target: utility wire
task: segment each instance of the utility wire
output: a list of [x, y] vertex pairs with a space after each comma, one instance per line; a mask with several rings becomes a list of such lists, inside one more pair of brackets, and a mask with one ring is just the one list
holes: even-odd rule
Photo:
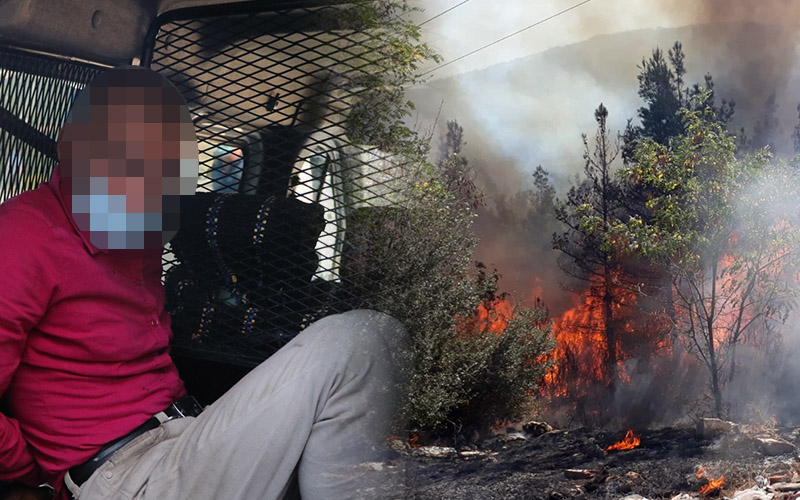
[[583, 0], [583, 1], [541, 20], [536, 22], [517, 31], [491, 42], [457, 58], [442, 64], [418, 76], [421, 77], [431, 73], [446, 66], [463, 59], [521, 33], [532, 28], [540, 25], [570, 11], [588, 3], [593, 0]]
[[432, 21], [445, 14], [466, 3], [470, 1], [471, 0], [463, 0], [463, 1], [445, 10], [434, 16], [419, 24], [419, 26], [421, 26], [431, 21]]

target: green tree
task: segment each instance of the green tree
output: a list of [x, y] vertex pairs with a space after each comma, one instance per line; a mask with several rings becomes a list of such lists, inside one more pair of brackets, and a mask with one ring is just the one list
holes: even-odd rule
[[[717, 106], [713, 77], [709, 74], [704, 75], [704, 85], [695, 84], [687, 88], [685, 82], [685, 54], [680, 42], [676, 41], [666, 56], [659, 48], [655, 49], [650, 59], [644, 59], [639, 67], [639, 96], [645, 101], [645, 106], [639, 108], [638, 114], [641, 124], [635, 127], [630, 119], [622, 137], [623, 141], [622, 156], [626, 164], [635, 163], [634, 153], [641, 142], [648, 140], [667, 147], [675, 137], [686, 133], [686, 125], [679, 113], [682, 108], [698, 110], [697, 103], [702, 102], [702, 106], [711, 108], [715, 113], [704, 116], [726, 126], [734, 116], [735, 102], [723, 99]], [[663, 303], [663, 307], [672, 324], [676, 324], [676, 304], [669, 268], [649, 265], [643, 260], [635, 269], [639, 282], [647, 282], [650, 293]], [[642, 220], [651, 221], [653, 214], [648, 202], [659, 193], [654, 193], [648, 184], [622, 181], [624, 193], [622, 198], [627, 210]], [[678, 332], [673, 329], [670, 334], [672, 346], [677, 345]], [[673, 348], [673, 360], [675, 367], [679, 361], [677, 349]]]
[[569, 189], [566, 199], [556, 204], [556, 218], [566, 226], [566, 232], [553, 234], [553, 246], [563, 254], [558, 261], [560, 268], [571, 278], [589, 283], [590, 293], [601, 299], [603, 320], [602, 334], [605, 339], [605, 363], [606, 379], [612, 386], [616, 378], [618, 341], [613, 315], [613, 306], [619, 298], [618, 268], [620, 264], [616, 250], [609, 242], [608, 234], [625, 211], [621, 201], [622, 192], [619, 183], [616, 179], [613, 164], [619, 153], [618, 143], [614, 142], [607, 127], [608, 109], [601, 103], [595, 111], [595, 118], [598, 126], [594, 141], [594, 148], [590, 147], [588, 137], [583, 134], [584, 154], [584, 179]]
[[[420, 81], [419, 68], [424, 61], [441, 60], [421, 39], [420, 27], [406, 20], [410, 8], [406, 0], [357, 1], [331, 11], [320, 23], [330, 31], [347, 34], [336, 38], [336, 47], [343, 45], [344, 62], [326, 69], [330, 74], [323, 84], [331, 88], [319, 94], [333, 98], [307, 113], [321, 113], [325, 132], [338, 138], [345, 133], [353, 150], [376, 148], [395, 156], [380, 165], [381, 182], [366, 190], [358, 208], [348, 212], [341, 268], [341, 300], [348, 305], [373, 308], [390, 314], [401, 320], [412, 335], [410, 395], [404, 412], [417, 431], [432, 431], [516, 414], [520, 399], [515, 395], [519, 388], [502, 385], [491, 390], [504, 394], [480, 411], [461, 411], [488, 389], [478, 386], [478, 380], [522, 381], [522, 391], [535, 392], [536, 376], [546, 365], [540, 359], [548, 343], [548, 323], [527, 322], [525, 327], [515, 326], [498, 341], [497, 335], [480, 332], [468, 336], [461, 326], [463, 318], [470, 318], [485, 300], [497, 294], [497, 277], [474, 264], [476, 237], [472, 229], [476, 208], [483, 203], [483, 195], [474, 183], [474, 174], [462, 153], [463, 129], [455, 122], [448, 123], [448, 133], [444, 141], [445, 155], [433, 164], [426, 162], [430, 141], [409, 128], [405, 122], [415, 105], [406, 99], [404, 90]], [[522, 310], [515, 314], [521, 318], [528, 313]]]
[[735, 138], [728, 134], [710, 106], [700, 100], [690, 109], [680, 110], [686, 132], [665, 146], [649, 139], [641, 143], [635, 153], [635, 161], [622, 171], [629, 182], [642, 185], [652, 196], [646, 203], [651, 215], [647, 220], [635, 214], [611, 232], [618, 248], [633, 250], [666, 268], [673, 281], [677, 314], [675, 327], [685, 336], [688, 348], [700, 358], [709, 371], [709, 384], [714, 400], [714, 412], [718, 417], [725, 414], [724, 389], [735, 375], [736, 347], [749, 335], [758, 335], [759, 327], [772, 320], [780, 319], [791, 303], [793, 293], [788, 280], [796, 246], [796, 223], [791, 216], [763, 210], [789, 186], [796, 185], [796, 178], [788, 168], [771, 165], [769, 153], [762, 151], [737, 161]]
[[633, 160], [633, 153], [638, 143], [647, 138], [663, 145], [667, 145], [671, 139], [685, 132], [684, 124], [678, 113], [681, 108], [690, 107], [699, 93], [704, 92], [706, 96], [705, 104], [715, 110], [714, 119], [726, 124], [733, 118], [735, 107], [735, 102], [722, 99], [720, 106], [715, 105], [714, 81], [710, 74], [705, 74], [703, 86], [696, 84], [689, 88], [685, 87], [685, 55], [681, 44], [677, 40], [666, 56], [660, 48], [656, 48], [649, 59], [642, 60], [638, 77], [639, 87], [638, 93], [645, 103], [637, 112], [640, 121], [640, 125], [634, 125], [630, 119], [623, 135], [623, 147], [622, 156], [626, 163]]
[[744, 145], [746, 149], [752, 152], [763, 147], [768, 147], [770, 151], [775, 152], [775, 141], [781, 133], [781, 128], [779, 120], [777, 116], [778, 109], [777, 96], [776, 92], [772, 92], [764, 102], [763, 116], [754, 126], [752, 138], [747, 145]]
[[420, 27], [407, 20], [408, 13], [419, 9], [409, 6], [407, 0], [382, 0], [378, 1], [358, 0], [337, 11], [330, 11], [321, 24], [331, 30], [354, 30], [356, 34], [350, 38], [336, 43], [347, 42], [340, 53], [346, 56], [343, 72], [334, 84], [335, 90], [346, 101], [347, 115], [345, 130], [349, 139], [357, 144], [369, 144], [383, 150], [416, 158], [427, 152], [427, 144], [419, 138], [418, 134], [407, 126], [405, 120], [415, 108], [414, 103], [405, 97], [405, 88], [422, 82], [419, 70], [421, 64], [428, 61], [439, 62], [442, 58], [423, 41]]

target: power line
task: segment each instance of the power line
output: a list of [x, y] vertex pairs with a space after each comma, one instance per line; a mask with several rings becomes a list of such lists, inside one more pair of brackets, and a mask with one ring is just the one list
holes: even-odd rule
[[434, 20], [443, 15], [468, 2], [471, 0], [463, 0], [463, 1], [445, 10], [434, 16], [419, 24], [419, 26], [421, 26], [429, 22]]
[[581, 6], [586, 4], [593, 0], [583, 0], [583, 1], [561, 11], [546, 18], [540, 20], [519, 30], [478, 48], [457, 58], [440, 65], [418, 76], [421, 77], [431, 73], [448, 65], [463, 59], [521, 33], [532, 28], [542, 24]]

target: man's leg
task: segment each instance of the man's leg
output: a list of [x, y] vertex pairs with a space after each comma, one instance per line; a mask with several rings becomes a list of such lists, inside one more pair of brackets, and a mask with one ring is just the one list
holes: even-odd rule
[[[316, 322], [249, 374], [192, 422], [176, 437], [157, 443], [143, 458], [127, 472], [122, 464], [118, 465], [117, 479], [128, 492], [135, 491], [135, 498], [159, 500], [201, 499], [282, 499], [296, 473], [303, 500], [370, 498], [372, 484], [368, 482], [374, 471], [355, 465], [385, 459], [391, 420], [395, 414], [408, 346], [407, 334], [399, 322], [386, 315], [361, 310], [328, 317]], [[145, 470], [150, 479], [141, 485], [141, 470]], [[125, 485], [127, 478], [140, 484]]]

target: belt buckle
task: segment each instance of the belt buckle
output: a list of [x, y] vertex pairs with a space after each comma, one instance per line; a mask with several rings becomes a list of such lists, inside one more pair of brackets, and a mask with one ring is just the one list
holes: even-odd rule
[[195, 398], [190, 395], [175, 401], [170, 405], [178, 414], [181, 418], [186, 417], [194, 417], [198, 415], [202, 412], [203, 408]]

